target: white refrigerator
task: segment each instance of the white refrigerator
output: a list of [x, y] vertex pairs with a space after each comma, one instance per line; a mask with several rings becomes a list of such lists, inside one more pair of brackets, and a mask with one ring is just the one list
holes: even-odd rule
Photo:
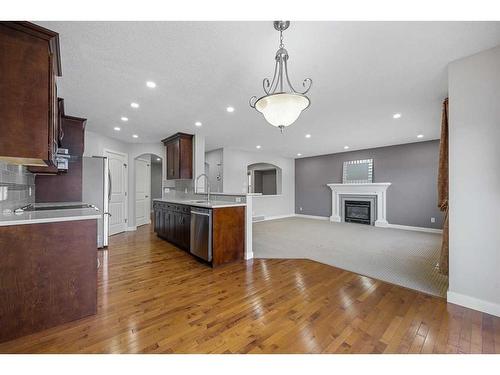
[[83, 157], [82, 168], [82, 202], [95, 205], [100, 210], [101, 216], [98, 220], [97, 241], [98, 248], [108, 247], [109, 227], [109, 204], [111, 184], [107, 157], [93, 156], [91, 157]]

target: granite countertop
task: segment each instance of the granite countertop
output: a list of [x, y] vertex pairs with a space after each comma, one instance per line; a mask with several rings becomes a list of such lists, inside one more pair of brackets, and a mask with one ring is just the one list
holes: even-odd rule
[[246, 206], [246, 202], [237, 203], [239, 202], [216, 201], [212, 200], [208, 203], [202, 199], [191, 199], [169, 198], [158, 198], [153, 201], [158, 201], [191, 206], [197, 207], [208, 208], [216, 208], [231, 207], [235, 207]]
[[[100, 210], [96, 208], [72, 208], [70, 209], [58, 209], [38, 211], [25, 211], [21, 213], [0, 213], [0, 226], [19, 225], [27, 224], [46, 223], [82, 220], [97, 219], [103, 216]], [[83, 204], [80, 202], [59, 202], [57, 203], [51, 203], [35, 204], [35, 207], [54, 206], [61, 206], [77, 204]]]

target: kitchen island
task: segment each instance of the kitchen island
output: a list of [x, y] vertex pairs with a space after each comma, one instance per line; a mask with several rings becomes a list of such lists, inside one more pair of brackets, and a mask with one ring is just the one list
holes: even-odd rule
[[154, 200], [154, 229], [158, 236], [185, 250], [213, 267], [239, 260], [244, 259], [245, 255], [246, 209], [246, 203], [217, 200], [164, 198]]
[[9, 340], [97, 313], [97, 219], [102, 215], [94, 208], [80, 208], [80, 209], [29, 211], [18, 214], [13, 213], [0, 214], [0, 328], [0, 342]]

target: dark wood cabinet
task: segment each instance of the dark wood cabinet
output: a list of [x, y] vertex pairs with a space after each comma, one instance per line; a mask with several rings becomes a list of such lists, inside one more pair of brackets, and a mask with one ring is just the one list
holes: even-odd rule
[[181, 205], [162, 202], [154, 202], [154, 229], [158, 236], [172, 243], [185, 250], [189, 250], [190, 246], [190, 206]]
[[82, 169], [82, 158], [84, 151], [84, 140], [86, 119], [65, 115], [63, 101], [61, 98], [59, 101], [60, 124], [58, 142], [60, 147], [68, 150], [70, 156], [67, 170], [61, 171], [56, 170], [54, 174], [49, 167], [28, 167], [29, 171], [36, 174], [35, 180], [36, 190], [35, 198], [37, 203], [54, 202], [78, 202], [82, 201], [82, 184], [83, 180]]
[[[212, 266], [214, 267], [239, 260], [244, 259], [245, 247], [245, 206], [238, 206], [236, 207], [222, 207], [212, 209]], [[158, 236], [168, 241], [185, 250], [190, 250], [191, 218], [190, 212], [191, 206], [158, 201], [155, 201], [153, 205], [154, 209], [154, 230]]]
[[0, 342], [29, 334], [95, 314], [97, 310], [97, 219], [73, 221], [5, 226], [0, 226], [0, 273], [1, 277], [0, 298]]
[[59, 134], [56, 76], [61, 76], [61, 67], [58, 34], [54, 32], [34, 24], [26, 22], [0, 22], [0, 135], [0, 158], [8, 163], [39, 166], [54, 166]]
[[193, 135], [184, 133], [178, 133], [162, 140], [166, 148], [167, 170], [167, 179], [171, 180], [178, 179], [193, 179]]
[[214, 267], [220, 265], [243, 259], [245, 248], [245, 207], [242, 206], [238, 207], [227, 207], [215, 208], [212, 210], [213, 224], [213, 234], [212, 238], [213, 256], [212, 264]]

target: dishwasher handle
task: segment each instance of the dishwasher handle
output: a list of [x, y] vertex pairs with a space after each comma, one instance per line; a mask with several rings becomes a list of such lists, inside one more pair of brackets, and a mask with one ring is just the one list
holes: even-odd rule
[[197, 211], [195, 211], [191, 210], [190, 213], [194, 215], [197, 215], [210, 216], [210, 213], [203, 212]]

